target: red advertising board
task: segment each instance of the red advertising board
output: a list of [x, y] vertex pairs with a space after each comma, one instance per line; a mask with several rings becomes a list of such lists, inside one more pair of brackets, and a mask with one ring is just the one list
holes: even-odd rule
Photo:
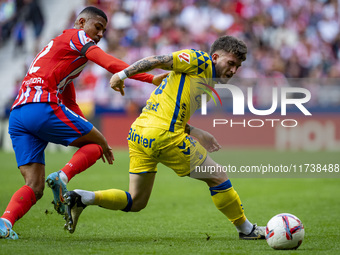
[[[211, 117], [198, 116], [191, 119], [191, 124], [208, 131], [213, 134], [224, 148], [269, 148], [283, 150], [328, 150], [335, 151], [340, 150], [340, 119], [338, 114], [313, 114], [312, 116], [290, 115], [289, 118], [282, 118], [283, 116], [257, 117], [246, 116], [228, 118], [224, 115]], [[107, 115], [101, 117], [101, 130], [111, 146], [116, 147], [127, 147], [127, 136], [131, 125], [135, 119], [135, 117]]]

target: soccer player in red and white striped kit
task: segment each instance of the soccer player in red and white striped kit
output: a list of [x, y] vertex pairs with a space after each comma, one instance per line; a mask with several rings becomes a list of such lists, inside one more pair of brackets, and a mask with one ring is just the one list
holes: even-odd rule
[[[18, 167], [25, 181], [25, 185], [15, 192], [0, 220], [0, 238], [13, 239], [18, 239], [18, 235], [12, 230], [14, 223], [26, 214], [35, 203], [42, 197], [45, 183], [45, 165], [44, 150], [49, 142], [67, 146], [71, 145], [79, 148], [68, 163], [59, 171], [48, 175], [46, 182], [53, 191], [54, 199], [54, 206], [58, 213], [64, 214], [63, 194], [67, 192], [66, 185], [75, 175], [85, 170], [96, 162], [100, 158], [112, 165], [114, 157], [111, 149], [103, 135], [85, 118], [76, 101], [75, 90], [73, 81], [81, 72], [89, 59], [112, 73], [116, 73], [128, 67], [126, 63], [106, 53], [96, 45], [104, 35], [107, 23], [107, 17], [103, 11], [95, 7], [90, 6], [85, 8], [76, 19], [74, 29], [65, 30], [62, 34], [53, 39], [34, 59], [23, 81], [17, 97], [12, 107], [9, 122], [9, 131], [16, 157]], [[130, 78], [159, 85], [165, 76], [161, 75], [155, 76], [143, 73]]]

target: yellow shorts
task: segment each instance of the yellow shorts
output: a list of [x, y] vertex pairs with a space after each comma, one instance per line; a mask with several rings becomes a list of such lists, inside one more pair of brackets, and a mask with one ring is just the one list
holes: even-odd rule
[[195, 167], [203, 163], [207, 156], [207, 152], [203, 146], [197, 141], [187, 134], [183, 132], [172, 132], [156, 128], [132, 126], [129, 132], [128, 140], [130, 159], [130, 165], [129, 172], [134, 174], [149, 173], [153, 173], [157, 172], [157, 164], [161, 163], [175, 171], [178, 176], [185, 176], [195, 169]]

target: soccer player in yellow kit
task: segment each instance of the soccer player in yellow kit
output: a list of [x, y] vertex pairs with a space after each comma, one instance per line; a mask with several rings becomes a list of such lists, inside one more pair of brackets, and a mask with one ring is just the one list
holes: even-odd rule
[[75, 190], [64, 194], [67, 205], [68, 217], [65, 227], [73, 234], [80, 214], [87, 205], [98, 205], [107, 209], [137, 212], [145, 208], [150, 197], [157, 169], [157, 164], [162, 163], [175, 171], [178, 176], [187, 176], [204, 181], [209, 187], [214, 204], [235, 226], [239, 233], [239, 238], [248, 240], [265, 239], [265, 228], [254, 225], [246, 218], [240, 199], [224, 171], [205, 174], [189, 175], [198, 166], [206, 167], [219, 165], [206, 153], [216, 151], [221, 148], [215, 138], [209, 133], [200, 129], [187, 124], [190, 117], [200, 106], [200, 96], [205, 91], [199, 88], [214, 86], [214, 77], [226, 83], [236, 72], [246, 58], [247, 48], [243, 42], [231, 36], [222, 36], [211, 45], [210, 54], [196, 50], [183, 50], [167, 55], [147, 57], [133, 64], [119, 73], [112, 76], [110, 83], [112, 88], [124, 95], [124, 79], [136, 74], [149, 71], [155, 68], [172, 71], [152, 93], [141, 114], [132, 125], [128, 135], [128, 139], [130, 158], [130, 175], [129, 192], [115, 189], [96, 191]]

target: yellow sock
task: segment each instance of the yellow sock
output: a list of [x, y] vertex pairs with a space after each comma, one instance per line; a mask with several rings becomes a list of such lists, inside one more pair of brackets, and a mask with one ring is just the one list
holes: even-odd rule
[[243, 224], [246, 220], [243, 208], [239, 197], [237, 193], [232, 186], [229, 179], [227, 181], [215, 187], [210, 188], [212, 199], [215, 205], [235, 226], [239, 226]]
[[121, 190], [115, 189], [108, 189], [110, 190], [95, 191], [95, 197], [94, 204], [108, 209], [115, 210], [121, 210], [127, 207], [129, 200], [129, 198], [127, 192]]

